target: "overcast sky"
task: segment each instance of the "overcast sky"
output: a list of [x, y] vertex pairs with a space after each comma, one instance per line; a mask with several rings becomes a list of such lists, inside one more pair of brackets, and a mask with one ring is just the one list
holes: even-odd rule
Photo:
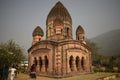
[[36, 26], [40, 26], [44, 31], [44, 35], [46, 31], [46, 19], [51, 9], [56, 3], [56, 2], [61, 1], [63, 4], [68, 10], [72, 18], [72, 25], [74, 38], [75, 40], [75, 32], [78, 25], [82, 25], [85, 31], [85, 36], [88, 38], [92, 38], [106, 32], [117, 29], [120, 29], [120, 0], [0, 0], [0, 43], [3, 42], [5, 42], [11, 39], [12, 39], [22, 46], [23, 47], [27, 49], [31, 46], [32, 40], [32, 33], [34, 29]]

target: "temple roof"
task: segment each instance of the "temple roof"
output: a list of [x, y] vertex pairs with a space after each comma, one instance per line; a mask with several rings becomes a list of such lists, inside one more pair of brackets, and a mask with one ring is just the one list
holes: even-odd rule
[[47, 22], [51, 20], [56, 18], [57, 17], [61, 17], [62, 20], [65, 20], [70, 22], [71, 24], [72, 22], [72, 20], [70, 15], [68, 11], [60, 1], [59, 2], [58, 1], [54, 7], [53, 7], [48, 15], [47, 20]]
[[63, 24], [63, 21], [59, 18], [57, 17], [54, 21], [54, 25], [59, 25]]
[[80, 24], [76, 30], [76, 34], [84, 34], [84, 30]]
[[32, 35], [34, 36], [32, 37], [39, 35], [39, 36], [43, 36], [44, 35], [43, 30], [39, 27], [41, 26], [37, 26], [34, 30]]

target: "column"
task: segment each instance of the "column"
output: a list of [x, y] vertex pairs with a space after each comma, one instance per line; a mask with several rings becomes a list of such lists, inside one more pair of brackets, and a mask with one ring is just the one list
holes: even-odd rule
[[85, 71], [88, 72], [90, 71], [90, 67], [88, 61], [85, 61]]
[[67, 73], [70, 73], [71, 71], [69, 60], [69, 58], [67, 58]]
[[76, 68], [75, 60], [74, 59], [72, 60], [71, 71], [76, 72], [77, 71]]
[[45, 59], [42, 60], [42, 65], [41, 72], [45, 73], [46, 72], [45, 67]]
[[37, 60], [36, 72], [39, 73], [40, 71], [39, 59], [38, 57]]
[[80, 58], [78, 61], [78, 71], [81, 72], [82, 72], [82, 68]]

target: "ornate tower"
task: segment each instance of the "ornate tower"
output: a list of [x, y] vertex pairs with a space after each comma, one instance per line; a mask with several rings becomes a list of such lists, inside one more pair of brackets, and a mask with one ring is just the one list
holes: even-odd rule
[[70, 15], [67, 10], [63, 5], [61, 2], [57, 2], [56, 4], [51, 10], [47, 17], [46, 24], [46, 39], [49, 40], [55, 40], [55, 41], [59, 40], [72, 39], [72, 20]]
[[85, 39], [84, 35], [85, 36], [84, 30], [80, 24], [76, 30], [76, 40], [78, 40], [83, 43], [86, 44], [84, 37]]
[[37, 42], [41, 41], [44, 35], [43, 31], [38, 25], [34, 30], [32, 34], [33, 38], [32, 45], [33, 45]]

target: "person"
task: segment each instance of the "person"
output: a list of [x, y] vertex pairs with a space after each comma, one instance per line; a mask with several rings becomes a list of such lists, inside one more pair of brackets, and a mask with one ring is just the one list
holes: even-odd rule
[[18, 65], [15, 66], [16, 70], [15, 72], [15, 76], [16, 78], [19, 73], [19, 70]]
[[3, 70], [3, 79], [1, 80], [8, 80], [8, 70], [9, 70], [8, 66], [4, 65]]
[[33, 64], [30, 69], [30, 77], [32, 78], [36, 78], [36, 66], [37, 65]]
[[2, 80], [3, 76], [3, 70], [1, 66], [0, 67], [0, 80]]
[[13, 80], [15, 76], [15, 72], [16, 70], [14, 66], [14, 64], [10, 70], [10, 80]]

